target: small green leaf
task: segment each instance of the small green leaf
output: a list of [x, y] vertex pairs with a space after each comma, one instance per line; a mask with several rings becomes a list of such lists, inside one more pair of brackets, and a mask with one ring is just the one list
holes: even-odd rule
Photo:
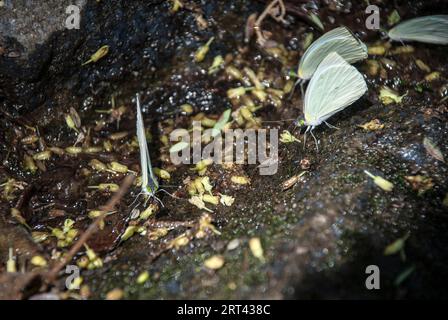
[[396, 92], [390, 88], [386, 86], [383, 86], [380, 90], [380, 94], [379, 98], [381, 102], [385, 105], [388, 105], [393, 103], [397, 104], [401, 104], [403, 99], [407, 94], [401, 95], [401, 96]]
[[384, 255], [392, 255], [398, 253], [404, 249], [405, 243], [408, 238], [410, 234], [408, 232], [405, 236], [396, 240], [392, 243], [387, 246], [384, 251]]
[[397, 10], [393, 10], [391, 14], [388, 17], [388, 25], [391, 26], [392, 26], [398, 23], [401, 19], [401, 18]]
[[220, 133], [226, 124], [229, 122], [231, 114], [232, 109], [227, 109], [227, 110], [223, 112], [219, 119], [214, 126], [212, 130], [213, 130], [212, 133], [213, 137], [215, 137], [220, 134]]
[[135, 233], [138, 227], [136, 226], [128, 226], [124, 233], [123, 233], [121, 237], [121, 241], [125, 241], [132, 237]]
[[394, 282], [394, 285], [397, 286], [398, 286], [402, 283], [413, 273], [415, 269], [415, 265], [414, 265], [410, 267], [409, 267], [403, 271], [403, 272], [398, 275]]

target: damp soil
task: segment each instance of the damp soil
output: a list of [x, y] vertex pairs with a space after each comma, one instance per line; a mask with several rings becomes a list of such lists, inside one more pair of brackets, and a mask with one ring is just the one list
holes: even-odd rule
[[[404, 44], [389, 42], [382, 31], [366, 31], [364, 8], [357, 2], [285, 1], [288, 11], [285, 24], [267, 18], [261, 27], [271, 32], [276, 50], [261, 48], [252, 36], [250, 43], [244, 42], [246, 23], [251, 14], [262, 12], [267, 1], [192, 1], [174, 13], [170, 1], [88, 1], [82, 5], [81, 29], [77, 30], [43, 28], [45, 35], [36, 40], [26, 38], [26, 26], [0, 29], [0, 180], [2, 196], [0, 203], [0, 296], [8, 298], [27, 298], [42, 291], [40, 286], [28, 279], [54, 265], [73, 243], [62, 247], [51, 233], [53, 228], [62, 228], [66, 219], [72, 219], [77, 232], [74, 243], [93, 221], [87, 214], [107, 202], [113, 193], [89, 188], [104, 183], [121, 184], [126, 174], [95, 171], [89, 164], [93, 158], [107, 164], [115, 160], [139, 172], [139, 154], [135, 142], [135, 94], [140, 93], [146, 126], [152, 135], [149, 144], [153, 166], [169, 170], [171, 179], [160, 183], [176, 197], [158, 193], [164, 205], [147, 222], [136, 222], [131, 213], [139, 188], [133, 186], [105, 222], [105, 227], [88, 240], [88, 245], [103, 261], [102, 268], [82, 269], [83, 284], [89, 287], [89, 299], [104, 299], [111, 290], [119, 288], [127, 299], [212, 298], [336, 299], [351, 298], [447, 298], [448, 254], [447, 165], [423, 145], [428, 139], [443, 155], [448, 155], [448, 64], [446, 47], [413, 43], [411, 52], [397, 52]], [[330, 119], [338, 130], [320, 126], [314, 132], [319, 141], [319, 151], [310, 138], [304, 150], [300, 130], [294, 131], [301, 143], [280, 144], [278, 173], [263, 177], [255, 165], [237, 165], [229, 169], [214, 163], [206, 170], [215, 192], [232, 196], [236, 199], [231, 207], [206, 205], [214, 210], [208, 215], [219, 234], [209, 228], [200, 236], [191, 236], [185, 245], [169, 246], [179, 236], [196, 230], [205, 212], [189, 203], [185, 182], [198, 176], [191, 165], [172, 166], [167, 155], [169, 145], [164, 140], [173, 128], [187, 128], [192, 118], [201, 113], [215, 119], [227, 108], [240, 108], [242, 102], [228, 99], [226, 91], [246, 83], [230, 78], [223, 70], [211, 75], [207, 72], [215, 56], [222, 55], [227, 65], [256, 70], [274, 88], [283, 88], [297, 66], [307, 35], [313, 34], [315, 40], [322, 32], [306, 17], [309, 12], [317, 13], [326, 30], [345, 24], [370, 46], [387, 46], [387, 55], [373, 55], [355, 66], [366, 75], [369, 91], [363, 98]], [[256, 114], [262, 121], [262, 127], [293, 130], [292, 120], [303, 114], [300, 89], [280, 99], [269, 99]], [[448, 7], [442, 0], [379, 4], [384, 21], [395, 9], [403, 20], [420, 15], [448, 13]], [[381, 290], [367, 290], [365, 284], [368, 265], [377, 265], [381, 272]], [[58, 297], [79, 297], [77, 290], [65, 295], [65, 274], [61, 272], [58, 279], [44, 291]], [[380, 89], [384, 84], [405, 96], [401, 103], [383, 104], [379, 98]], [[380, 175], [394, 184], [392, 192], [383, 191], [365, 175], [364, 170]], [[24, 159], [49, 148], [55, 150], [48, 160], [35, 160], [36, 170], [24, 167]], [[384, 255], [385, 247], [408, 234], [402, 254]], [[203, 62], [195, 62], [194, 53], [212, 37], [216, 38]], [[408, 182], [406, 176], [420, 176], [432, 179], [431, 187], [425, 190]], [[255, 237], [261, 240], [265, 259], [254, 258], [248, 242]], [[209, 270], [203, 262], [213, 255], [221, 255], [226, 263], [218, 270]], [[97, 62], [81, 66], [103, 45], [110, 46], [109, 53]], [[67, 126], [66, 118], [72, 108], [80, 117], [79, 133]], [[129, 226], [138, 224], [147, 231], [122, 241], [121, 236]], [[10, 247], [16, 258], [18, 273], [6, 273], [6, 263]], [[282, 190], [282, 182], [304, 171], [308, 171], [299, 182], [287, 190]], [[375, 131], [363, 130], [360, 126], [377, 118], [384, 127]], [[100, 146], [97, 151], [68, 154], [65, 148], [76, 145], [85, 149]], [[29, 260], [36, 255], [44, 257], [50, 266], [34, 268]], [[251, 185], [236, 185], [230, 182], [233, 175], [249, 177]], [[124, 114], [97, 112], [120, 106], [124, 107]], [[157, 239], [149, 235], [162, 227], [169, 232]], [[137, 283], [137, 277], [146, 270], [150, 278], [143, 284]], [[21, 224], [11, 214], [11, 208], [18, 209], [23, 219]], [[185, 104], [193, 105], [193, 115], [187, 115], [181, 108]], [[411, 267], [413, 271], [399, 284], [396, 279]], [[436, 80], [424, 80], [433, 71], [440, 72]], [[19, 2], [17, 10], [29, 10], [28, 4]], [[84, 255], [83, 248], [72, 263], [80, 262]], [[5, 183], [12, 180], [13, 189], [8, 194]], [[38, 233], [48, 236], [44, 241], [35, 241]], [[427, 68], [418, 67], [417, 60], [423, 61]]]

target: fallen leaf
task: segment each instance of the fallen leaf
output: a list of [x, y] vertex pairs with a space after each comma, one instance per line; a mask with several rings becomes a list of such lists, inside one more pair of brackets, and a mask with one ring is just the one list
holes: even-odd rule
[[250, 179], [244, 176], [233, 176], [232, 175], [231, 180], [233, 183], [243, 185], [250, 184]]
[[401, 19], [399, 14], [397, 10], [395, 8], [389, 15], [387, 21], [389, 26], [392, 26], [398, 23]]
[[288, 131], [286, 130], [284, 130], [280, 136], [280, 142], [287, 144], [287, 143], [300, 142], [297, 138]]
[[149, 272], [147, 271], [142, 272], [139, 276], [138, 276], [136, 281], [138, 284], [142, 284], [146, 282], [149, 278]]
[[372, 178], [375, 184], [385, 191], [391, 192], [394, 187], [394, 186], [392, 183], [385, 179], [379, 176], [376, 176], [372, 174], [366, 170], [363, 171], [368, 175], [368, 176]]
[[430, 67], [421, 60], [419, 59], [418, 58], [415, 62], [416, 64], [419, 68], [421, 70], [425, 72], [430, 73], [431, 71]]
[[214, 205], [218, 205], [219, 203], [219, 198], [220, 197], [207, 194], [204, 194], [202, 197], [202, 199], [203, 201]]
[[188, 244], [190, 240], [189, 239], [185, 234], [183, 234], [174, 239], [169, 243], [168, 248], [174, 248], [177, 250], [182, 247]]
[[220, 201], [222, 205], [227, 206], [232, 206], [235, 200], [235, 198], [227, 195], [220, 194]]
[[367, 131], [373, 131], [380, 130], [384, 128], [384, 124], [381, 124], [380, 120], [376, 119], [375, 119], [361, 125], [359, 125], [357, 126]]
[[190, 203], [202, 210], [207, 210], [205, 211], [214, 212], [206, 207], [204, 202], [201, 197], [197, 196], [193, 196], [188, 200], [189, 202]]
[[263, 262], [265, 261], [263, 249], [262, 247], [260, 238], [256, 237], [249, 239], [249, 247], [254, 257], [255, 257], [261, 261]]
[[94, 62], [96, 62], [108, 54], [109, 50], [109, 46], [108, 45], [104, 45], [99, 49], [91, 56], [89, 60], [82, 64], [85, 65]]
[[204, 266], [208, 268], [213, 270], [217, 270], [221, 268], [224, 264], [224, 257], [220, 255], [215, 255], [211, 257], [204, 261]]
[[420, 195], [429, 190], [434, 186], [434, 184], [431, 178], [422, 176], [421, 175], [418, 175], [414, 176], [405, 176], [405, 178], [411, 185], [414, 190], [418, 191], [419, 196]]
[[221, 234], [212, 223], [212, 218], [209, 214], [205, 213], [201, 217], [199, 221], [199, 230], [196, 232], [195, 237], [199, 239], [205, 237], [209, 231], [213, 232], [214, 234], [219, 235]]
[[409, 237], [410, 234], [408, 233], [403, 237], [396, 240], [387, 246], [384, 251], [384, 255], [394, 255], [394, 254], [398, 253], [404, 249], [404, 246], [406, 241]]
[[386, 52], [387, 51], [385, 46], [381, 45], [378, 45], [374, 46], [369, 46], [368, 49], [368, 54], [371, 55], [384, 55]]
[[429, 82], [439, 79], [441, 74], [439, 73], [441, 72], [434, 71], [436, 72], [432, 72], [425, 76], [425, 80]]
[[124, 294], [123, 290], [118, 288], [117, 288], [108, 292], [106, 296], [106, 300], [121, 300], [123, 298]]
[[31, 261], [30, 261], [32, 265], [39, 267], [43, 267], [47, 266], [47, 261], [41, 256], [37, 255], [33, 257], [32, 257]]
[[285, 191], [292, 187], [299, 181], [300, 181], [301, 177], [307, 172], [305, 171], [303, 171], [303, 172], [288, 179], [282, 183], [282, 191]]
[[138, 227], [136, 226], [128, 226], [125, 231], [121, 237], [121, 240], [124, 241], [125, 241], [132, 237], [135, 233]]
[[397, 92], [386, 86], [383, 86], [380, 90], [379, 100], [385, 105], [388, 105], [393, 103], [400, 104], [401, 104], [403, 99], [406, 95], [406, 94], [400, 96]]
[[442, 153], [435, 143], [430, 139], [426, 137], [425, 137], [423, 141], [423, 144], [428, 154], [429, 154], [436, 159], [440, 161], [445, 162], [444, 157]]
[[201, 178], [201, 182], [206, 192], [207, 191], [211, 196], [212, 194], [211, 192], [212, 188], [212, 184], [211, 186], [209, 177], [205, 176], [206, 177]]

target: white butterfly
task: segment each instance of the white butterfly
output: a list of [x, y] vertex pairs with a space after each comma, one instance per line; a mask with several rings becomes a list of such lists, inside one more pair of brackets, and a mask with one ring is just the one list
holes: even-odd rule
[[301, 124], [308, 126], [305, 135], [305, 143], [306, 141], [306, 133], [310, 132], [316, 143], [316, 148], [318, 145], [317, 140], [312, 132], [314, 128], [323, 122], [330, 127], [335, 127], [325, 122], [328, 118], [350, 105], [360, 98], [367, 90], [367, 85], [363, 76], [356, 68], [352, 66], [346, 61], [336, 52], [332, 52], [320, 63], [310, 82], [305, 95], [304, 104], [304, 120]]
[[136, 125], [138, 142], [140, 151], [140, 158], [142, 177], [142, 182], [141, 191], [138, 195], [143, 195], [147, 197], [147, 201], [152, 198], [156, 199], [158, 201], [163, 205], [161, 201], [155, 195], [159, 190], [159, 184], [156, 176], [154, 175], [151, 163], [146, 137], [141, 109], [140, 104], [139, 96], [137, 93], [136, 97], [137, 111], [137, 121]]
[[434, 15], [430, 16], [419, 17], [405, 21], [392, 28], [388, 33], [389, 38], [396, 41], [417, 41], [419, 42], [448, 45], [448, 15]]
[[301, 79], [306, 80], [310, 79], [320, 64], [331, 52], [335, 52], [341, 56], [346, 61], [351, 64], [367, 58], [368, 54], [366, 45], [361, 41], [346, 27], [338, 27], [326, 33], [312, 43], [301, 58], [298, 69], [298, 75]]

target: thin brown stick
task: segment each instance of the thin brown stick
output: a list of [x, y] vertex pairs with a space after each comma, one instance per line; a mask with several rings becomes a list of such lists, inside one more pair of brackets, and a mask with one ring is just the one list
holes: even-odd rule
[[[286, 13], [285, 4], [284, 6], [283, 0], [273, 0], [265, 9], [260, 15], [255, 22], [254, 27], [257, 37], [257, 41], [262, 47], [266, 43], [266, 39], [262, 32], [261, 25], [264, 19], [269, 15], [274, 19], [279, 22], [285, 22], [284, 17]], [[279, 9], [278, 11], [274, 11], [275, 9]]]
[[65, 257], [57, 264], [47, 273], [46, 278], [48, 284], [52, 282], [57, 278], [58, 274], [65, 266], [77, 253], [92, 235], [96, 232], [101, 221], [106, 216], [107, 212], [114, 210], [115, 206], [123, 197], [133, 182], [135, 177], [132, 175], [128, 175], [124, 180], [119, 189], [106, 204], [99, 208], [103, 213], [96, 218], [94, 222], [90, 224], [86, 230], [72, 247]]
[[[302, 3], [307, 3], [307, 0], [297, 0], [293, 3], [286, 2], [284, 6], [286, 11], [286, 12], [299, 18], [303, 20], [311, 26], [315, 27], [318, 31], [320, 28], [310, 17], [307, 13], [307, 10], [302, 8], [299, 4]], [[270, 0], [257, 0], [260, 2], [266, 3]]]

